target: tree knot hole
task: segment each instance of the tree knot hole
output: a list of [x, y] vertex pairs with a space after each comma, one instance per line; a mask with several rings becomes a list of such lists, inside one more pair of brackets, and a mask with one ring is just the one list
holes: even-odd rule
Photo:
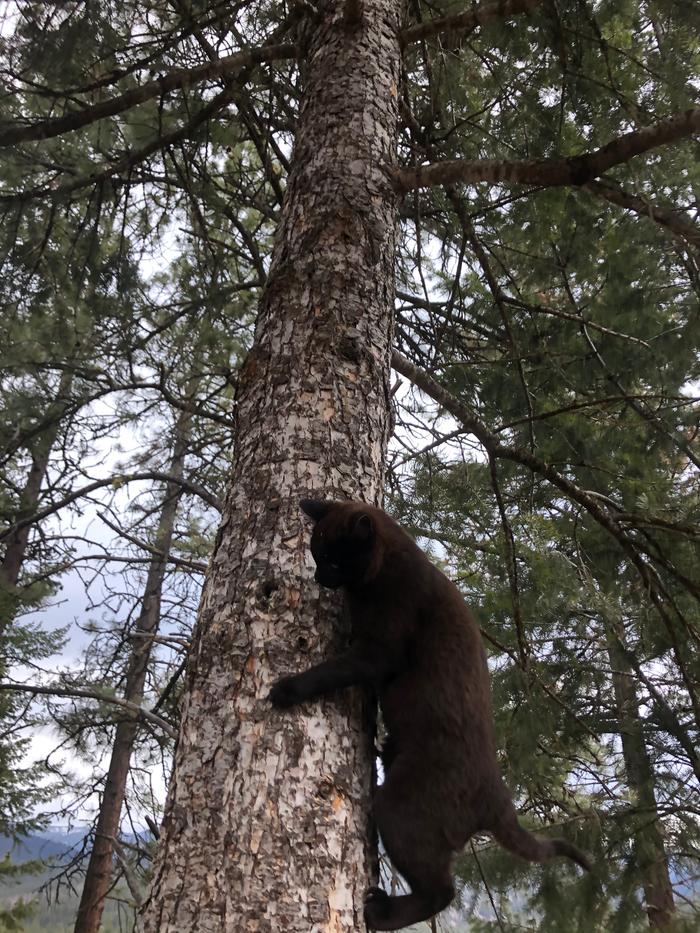
[[335, 786], [333, 779], [330, 775], [323, 775], [318, 783], [317, 792], [317, 796], [323, 799], [329, 799], [334, 794]]

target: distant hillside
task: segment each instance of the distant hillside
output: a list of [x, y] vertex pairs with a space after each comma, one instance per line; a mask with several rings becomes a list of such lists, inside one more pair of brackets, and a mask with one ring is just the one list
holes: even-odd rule
[[13, 840], [4, 836], [0, 836], [0, 857], [4, 857], [9, 852], [14, 863], [37, 859], [46, 860], [59, 860], [69, 852], [73, 846], [80, 843], [84, 837], [84, 832], [67, 834], [62, 840], [56, 833], [29, 836], [15, 844]]
[[[40, 890], [56, 873], [64, 859], [75, 856], [85, 835], [84, 829], [68, 832], [60, 828], [52, 828], [41, 834], [31, 835], [17, 844], [7, 837], [0, 836], [0, 859], [9, 852], [13, 863], [17, 864], [38, 859], [46, 862], [46, 869], [36, 874], [22, 876], [14, 881], [0, 882], [0, 905], [10, 905], [19, 899], [34, 902], [36, 906], [33, 916], [23, 924], [23, 933], [72, 933], [78, 906], [80, 891], [70, 895], [65, 889], [61, 890], [58, 903], [48, 903], [46, 892]], [[128, 933], [133, 927], [133, 911], [124, 901], [130, 901], [129, 893], [120, 886], [114, 891], [115, 899], [107, 901], [100, 933]]]

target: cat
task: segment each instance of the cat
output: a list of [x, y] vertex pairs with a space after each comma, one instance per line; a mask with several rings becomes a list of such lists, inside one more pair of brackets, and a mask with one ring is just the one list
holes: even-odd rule
[[310, 547], [316, 564], [315, 581], [332, 590], [343, 586], [352, 625], [352, 640], [346, 652], [300, 673], [276, 680], [269, 695], [274, 706], [286, 708], [352, 684], [368, 684], [377, 692], [387, 733], [382, 752], [384, 779], [375, 791], [374, 816], [387, 856], [409, 885], [412, 893], [392, 897], [379, 888], [370, 888], [365, 899], [365, 923], [372, 930], [397, 930], [430, 918], [450, 904], [455, 892], [451, 874], [451, 859], [475, 833], [489, 831], [507, 850], [535, 863], [563, 855], [590, 871], [588, 858], [567, 840], [538, 838], [519, 825], [512, 799], [501, 777], [496, 753], [488, 669], [479, 630], [458, 589], [423, 553], [409, 534], [382, 510], [363, 503], [303, 499], [300, 508], [315, 522]]

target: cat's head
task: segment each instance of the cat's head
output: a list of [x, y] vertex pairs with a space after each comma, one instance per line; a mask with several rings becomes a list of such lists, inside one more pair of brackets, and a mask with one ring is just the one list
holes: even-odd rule
[[334, 589], [344, 585], [349, 586], [367, 583], [376, 574], [377, 562], [377, 510], [358, 502], [340, 502], [324, 500], [304, 499], [300, 503], [301, 510], [315, 522], [310, 545], [316, 565], [315, 580], [322, 586]]

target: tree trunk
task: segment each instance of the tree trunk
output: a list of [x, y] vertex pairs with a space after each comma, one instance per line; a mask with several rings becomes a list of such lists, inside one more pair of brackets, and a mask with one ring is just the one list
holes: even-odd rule
[[652, 929], [671, 931], [674, 926], [675, 908], [667, 858], [654, 790], [654, 774], [645, 743], [642, 723], [639, 716], [639, 703], [632, 672], [619, 641], [625, 636], [620, 626], [616, 634], [608, 629], [607, 635], [609, 656], [613, 673], [613, 684], [620, 725], [623, 756], [628, 786], [634, 797], [639, 816], [639, 822], [634, 834], [634, 844], [644, 891], [649, 924]]
[[[36, 511], [51, 452], [57, 436], [63, 407], [63, 401], [70, 390], [73, 375], [68, 369], [61, 374], [56, 399], [49, 408], [48, 420], [51, 420], [51, 412], [55, 411], [56, 416], [51, 425], [38, 438], [32, 454], [32, 461], [21, 497], [21, 508], [15, 517], [15, 522]], [[32, 525], [24, 525], [8, 536], [4, 554], [0, 566], [0, 634], [11, 623], [17, 611], [18, 603], [17, 585], [24, 560]]]
[[[108, 771], [105, 782], [95, 834], [73, 933], [97, 933], [112, 875], [114, 842], [118, 834], [123, 801], [133, 748], [139, 726], [137, 718], [123, 719], [117, 724]], [[126, 674], [123, 698], [139, 706], [142, 702], [146, 677], [153, 644], [152, 636], [158, 632], [162, 591], [182, 487], [176, 482], [167, 484], [153, 546], [161, 554], [150, 561], [140, 612], [134, 628], [137, 637], [132, 640], [131, 656]], [[185, 456], [188, 448], [191, 413], [182, 413], [176, 426], [170, 472], [175, 479], [183, 477]]]
[[389, 363], [394, 282], [395, 195], [384, 166], [395, 163], [399, 69], [399, 0], [365, 0], [360, 24], [345, 22], [343, 4], [328, 4], [305, 24], [300, 59], [306, 70], [293, 160], [268, 283], [260, 307], [254, 343], [239, 376], [234, 471], [203, 597], [191, 653], [180, 735], [144, 924], [147, 933], [274, 931], [348, 933], [362, 928], [362, 894], [375, 865], [369, 827], [373, 746], [364, 697], [356, 690], [283, 713], [272, 709], [266, 695], [275, 677], [304, 668], [337, 648], [342, 639], [337, 601], [313, 584], [308, 523], [297, 509], [300, 496], [354, 497], [376, 502], [380, 499], [389, 422]]

